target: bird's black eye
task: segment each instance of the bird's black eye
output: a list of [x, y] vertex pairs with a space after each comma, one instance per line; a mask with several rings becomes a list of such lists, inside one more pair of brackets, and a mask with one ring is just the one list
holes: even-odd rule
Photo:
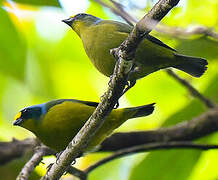
[[21, 115], [22, 118], [25, 119], [29, 119], [34, 118], [35, 119], [39, 119], [41, 114], [41, 108], [39, 107], [33, 107], [29, 108], [26, 108], [21, 111], [22, 114]]
[[77, 20], [77, 18], [81, 19], [85, 17], [87, 15], [83, 13], [79, 13], [81, 14], [77, 14], [75, 17]]
[[25, 108], [27, 109], [22, 110], [21, 113], [22, 113], [21, 117], [27, 118], [31, 116], [31, 109]]
[[80, 14], [80, 18], [82, 18], [86, 16], [86, 14], [82, 13]]

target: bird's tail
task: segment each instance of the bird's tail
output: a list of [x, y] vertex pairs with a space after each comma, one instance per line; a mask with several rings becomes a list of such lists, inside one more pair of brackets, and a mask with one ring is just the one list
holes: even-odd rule
[[156, 103], [151, 103], [153, 104], [150, 104], [142, 106], [127, 108], [125, 108], [125, 114], [131, 114], [131, 118], [135, 118], [140, 117], [147, 116], [151, 114], [152, 114], [152, 113], [154, 110], [154, 104]]
[[199, 77], [203, 75], [207, 68], [208, 63], [207, 62], [205, 59], [196, 57], [187, 56], [178, 54], [174, 54], [179, 63], [179, 64], [172, 67], [177, 68], [195, 77]]

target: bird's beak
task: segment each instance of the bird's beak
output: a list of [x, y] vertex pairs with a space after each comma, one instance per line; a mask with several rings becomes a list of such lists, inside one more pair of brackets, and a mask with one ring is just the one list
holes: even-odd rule
[[14, 121], [13, 125], [17, 125], [16, 126], [20, 125], [23, 121], [23, 119], [22, 118], [18, 118]]
[[70, 18], [62, 20], [62, 22], [63, 22], [70, 26], [71, 28], [71, 24], [72, 25], [74, 20], [76, 19], [72, 17], [70, 17]]

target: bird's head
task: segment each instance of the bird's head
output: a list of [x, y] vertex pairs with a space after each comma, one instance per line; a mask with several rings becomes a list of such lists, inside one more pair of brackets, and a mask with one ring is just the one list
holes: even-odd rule
[[36, 130], [37, 126], [42, 118], [43, 114], [45, 114], [45, 105], [43, 104], [39, 104], [41, 105], [31, 106], [23, 109], [15, 116], [13, 125], [20, 126], [25, 128], [33, 132]]
[[70, 18], [62, 20], [62, 21], [68, 25], [79, 35], [80, 35], [80, 31], [87, 28], [88, 27], [92, 25], [96, 24], [101, 21], [101, 19], [92, 15], [84, 13], [81, 13], [74, 16], [71, 16]]

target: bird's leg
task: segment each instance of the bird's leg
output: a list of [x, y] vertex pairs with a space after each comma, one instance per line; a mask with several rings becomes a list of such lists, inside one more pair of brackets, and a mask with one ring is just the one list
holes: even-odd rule
[[[127, 86], [124, 90], [122, 94], [123, 95], [124, 94], [136, 84], [136, 80], [131, 80], [127, 82]], [[140, 68], [134, 64], [131, 70], [129, 75], [139, 72], [140, 72]]]

